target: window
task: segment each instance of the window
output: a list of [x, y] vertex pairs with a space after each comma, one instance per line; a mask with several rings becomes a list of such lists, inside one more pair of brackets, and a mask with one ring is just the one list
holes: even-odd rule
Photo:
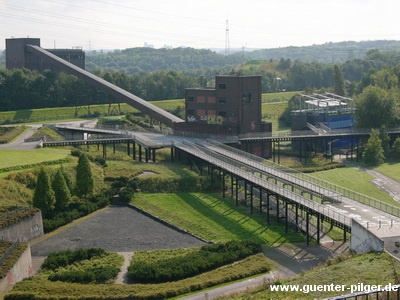
[[205, 115], [205, 110], [203, 109], [198, 109], [197, 112], [197, 116], [201, 116]]
[[186, 100], [188, 102], [194, 102], [195, 98], [192, 96], [188, 96]]
[[216, 114], [216, 110], [208, 109], [207, 112], [208, 115], [211, 116], [215, 116]]
[[212, 104], [216, 103], [216, 99], [215, 96], [208, 96], [207, 98], [207, 102]]
[[244, 92], [242, 96], [242, 102], [245, 103], [251, 103], [252, 101], [252, 93], [250, 92]]
[[224, 111], [219, 111], [218, 114], [218, 116], [225, 117], [227, 116], [227, 113]]
[[194, 110], [193, 109], [189, 109], [187, 112], [188, 117], [189, 116], [193, 116], [194, 114]]
[[218, 103], [221, 104], [226, 104], [226, 102], [227, 102], [225, 97], [218, 97]]
[[205, 103], [206, 99], [206, 97], [204, 96], [197, 96], [196, 102], [199, 103]]
[[222, 90], [226, 90], [227, 86], [226, 83], [219, 83], [218, 85], [218, 89]]

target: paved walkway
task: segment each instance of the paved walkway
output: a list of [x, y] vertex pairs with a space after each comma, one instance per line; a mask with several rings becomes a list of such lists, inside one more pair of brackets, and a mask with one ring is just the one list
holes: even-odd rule
[[359, 169], [369, 174], [375, 178], [371, 182], [391, 197], [398, 202], [400, 202], [400, 182], [396, 181], [389, 177], [383, 174], [371, 169], [363, 167], [346, 160], [342, 160], [343, 163], [352, 167], [354, 167]]

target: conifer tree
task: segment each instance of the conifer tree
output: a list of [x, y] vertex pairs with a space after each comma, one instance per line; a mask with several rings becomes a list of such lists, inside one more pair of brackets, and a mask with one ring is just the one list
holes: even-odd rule
[[384, 154], [384, 150], [382, 146], [382, 142], [380, 138], [379, 137], [379, 130], [375, 129], [372, 129], [370, 137], [366, 145], [363, 153], [364, 159], [365, 162], [370, 165], [376, 165], [381, 164], [383, 163], [385, 158]]
[[36, 185], [33, 198], [33, 206], [40, 209], [43, 213], [51, 210], [54, 208], [55, 200], [54, 192], [51, 186], [50, 179], [45, 169], [43, 167], [39, 173], [37, 177]]
[[55, 197], [55, 209], [59, 211], [60, 211], [66, 208], [71, 201], [71, 196], [70, 191], [68, 187], [62, 172], [61, 167], [56, 173], [53, 179], [52, 183], [52, 187], [54, 191]]
[[94, 186], [94, 180], [89, 160], [86, 154], [85, 153], [81, 153], [79, 157], [76, 173], [76, 188], [75, 188], [77, 196], [84, 197], [86, 201], [88, 195], [89, 195], [93, 192]]

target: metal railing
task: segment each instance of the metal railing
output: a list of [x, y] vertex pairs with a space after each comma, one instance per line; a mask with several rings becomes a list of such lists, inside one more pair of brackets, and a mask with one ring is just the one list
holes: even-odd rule
[[331, 190], [325, 188], [321, 186], [308, 181], [307, 180], [293, 175], [287, 172], [283, 172], [276, 168], [263, 164], [264, 160], [260, 157], [254, 155], [223, 144], [216, 141], [208, 140], [211, 146], [213, 151], [220, 153], [226, 156], [241, 162], [254, 168], [259, 172], [261, 171], [270, 175], [281, 179], [287, 182], [295, 185], [300, 188], [304, 188], [308, 190], [324, 196], [333, 202], [340, 202], [341, 198], [341, 195]]
[[330, 190], [333, 193], [339, 194], [353, 200], [367, 205], [398, 217], [400, 217], [400, 207], [395, 206], [370, 197], [326, 181], [306, 174], [291, 168], [283, 166], [254, 155], [220, 143], [216, 141], [212, 141], [213, 144], [225, 150], [254, 161], [271, 168], [277, 172], [281, 171], [281, 176], [287, 180], [293, 180], [296, 184], [300, 184], [295, 177], [314, 185], [312, 188], [319, 187], [318, 192], [323, 193], [322, 189]]
[[328, 217], [335, 220], [340, 223], [351, 227], [351, 219], [344, 215], [338, 212], [333, 210], [326, 206], [315, 202], [296, 193], [267, 181], [267, 180], [256, 176], [243, 170], [239, 167], [220, 160], [214, 157], [214, 152], [207, 149], [200, 149], [193, 143], [186, 141], [175, 143], [175, 146], [214, 165], [257, 185], [279, 195], [303, 205]]
[[9, 248], [0, 258], [0, 266], [4, 263], [10, 254], [12, 254], [13, 251], [18, 247], [20, 243], [19, 239], [17, 239]]

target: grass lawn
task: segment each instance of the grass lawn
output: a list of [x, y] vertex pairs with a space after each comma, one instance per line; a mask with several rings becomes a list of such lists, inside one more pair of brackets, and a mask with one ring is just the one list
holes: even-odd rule
[[[362, 283], [365, 285], [385, 285], [390, 283], [394, 284], [398, 280], [397, 275], [400, 270], [400, 262], [385, 253], [370, 253], [368, 254], [362, 254], [342, 260], [343, 256], [329, 260], [332, 264], [318, 267], [299, 276], [290, 280], [280, 281], [280, 285], [297, 285], [301, 287], [305, 285], [345, 285], [344, 291], [334, 292], [313, 291], [309, 293], [295, 292], [270, 291], [267, 283], [262, 291], [257, 291], [240, 294], [229, 299], [320, 299], [347, 294], [351, 294], [350, 286]], [[375, 294], [371, 298], [375, 299]]]
[[262, 96], [262, 101], [263, 103], [274, 102], [279, 102], [288, 101], [295, 95], [302, 93], [302, 91], [292, 91], [290, 92], [286, 92], [268, 93], [263, 93]]
[[168, 221], [197, 235], [209, 241], [226, 241], [236, 239], [250, 239], [265, 243], [304, 242], [304, 237], [297, 233], [291, 230], [286, 235], [284, 226], [273, 221], [273, 225], [267, 226], [265, 214], [260, 214], [257, 212], [250, 216], [248, 209], [244, 208], [236, 207], [233, 200], [229, 199], [223, 199], [214, 194], [192, 193], [179, 193], [163, 194], [137, 194], [131, 203]]
[[15, 166], [21, 166], [30, 164], [34, 164], [66, 158], [68, 154], [59, 153], [47, 152], [31, 150], [0, 150], [0, 158], [1, 156], [0, 164], [0, 168], [5, 168]]
[[136, 173], [139, 171], [147, 171], [154, 172], [155, 176], [169, 178], [177, 178], [189, 172], [188, 166], [183, 166], [178, 163], [155, 163], [157, 164], [141, 162], [133, 161], [130, 157], [130, 161], [107, 161], [107, 167], [105, 171], [106, 174], [113, 174], [122, 170], [126, 170], [127, 172], [131, 171], [132, 173]]
[[396, 181], [400, 182], [400, 162], [396, 161], [390, 161], [376, 167], [373, 167], [372, 169], [389, 177]]
[[349, 189], [376, 199], [393, 205], [399, 205], [396, 201], [373, 184], [368, 181], [375, 179], [370, 175], [365, 172], [353, 167], [343, 167], [345, 168], [340, 168], [312, 173], [310, 175]]
[[290, 128], [291, 127], [279, 120], [280, 117], [284, 112], [288, 106], [288, 102], [286, 101], [282, 102], [264, 103], [262, 105], [263, 121], [270, 122], [272, 122], [272, 131], [289, 130]]

